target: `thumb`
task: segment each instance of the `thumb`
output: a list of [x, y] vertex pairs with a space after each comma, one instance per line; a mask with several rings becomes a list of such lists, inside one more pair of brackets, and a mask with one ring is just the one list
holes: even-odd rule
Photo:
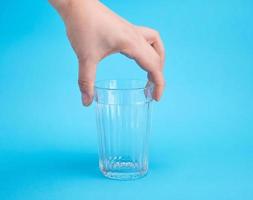
[[92, 103], [94, 94], [94, 84], [96, 73], [96, 64], [95, 62], [87, 61], [80, 61], [79, 59], [79, 73], [78, 82], [82, 97], [82, 102], [84, 106], [88, 106]]

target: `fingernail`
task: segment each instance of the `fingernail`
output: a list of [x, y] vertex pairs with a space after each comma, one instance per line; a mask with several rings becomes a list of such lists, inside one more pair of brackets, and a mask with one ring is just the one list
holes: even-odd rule
[[84, 92], [83, 94], [82, 92], [82, 101], [85, 106], [88, 106], [91, 102], [90, 103], [90, 98], [89, 94]]
[[157, 89], [154, 89], [152, 95], [154, 100], [158, 102], [159, 101], [160, 101], [161, 96], [159, 95]]
[[160, 97], [155, 97], [155, 99], [154, 97], [155, 101], [158, 101], [156, 102], [160, 101]]

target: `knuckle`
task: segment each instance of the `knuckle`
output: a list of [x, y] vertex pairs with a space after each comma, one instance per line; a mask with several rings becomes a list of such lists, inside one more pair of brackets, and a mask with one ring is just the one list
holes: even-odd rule
[[154, 84], [160, 88], [164, 88], [166, 84], [164, 80], [162, 80]]
[[161, 76], [162, 77], [157, 77], [156, 80], [156, 85], [163, 86], [165, 85], [165, 81], [163, 77]]
[[159, 38], [160, 37], [160, 33], [156, 30], [153, 30], [153, 35], [154, 33], [155, 37]]
[[156, 39], [160, 38], [160, 33], [158, 31], [154, 29], [150, 29], [150, 31], [154, 38]]
[[164, 87], [166, 83], [166, 82], [161, 71], [157, 70], [159, 71], [156, 70], [156, 71], [151, 72], [150, 76], [148, 77], [156, 83], [154, 84], [160, 87]]
[[136, 47], [136, 45], [140, 38], [140, 36], [138, 32], [132, 29], [129, 30], [125, 32], [127, 33], [125, 33], [123, 39], [122, 37], [122, 42], [125, 47]]
[[91, 87], [89, 86], [92, 85], [92, 82], [90, 81], [79, 79], [78, 82], [79, 87], [82, 92], [87, 90]]

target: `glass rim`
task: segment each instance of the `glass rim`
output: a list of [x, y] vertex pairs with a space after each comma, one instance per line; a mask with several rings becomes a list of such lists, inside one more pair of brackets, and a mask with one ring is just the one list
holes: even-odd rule
[[[148, 83], [150, 82], [149, 80], [141, 79], [103, 79], [101, 80], [95, 81], [95, 83], [94, 88], [96, 89], [103, 90], [120, 91], [128, 91], [143, 90], [147, 89], [149, 85]], [[122, 81], [135, 82], [141, 82], [145, 84], [146, 85], [142, 87], [138, 86], [134, 86], [127, 88], [110, 88], [110, 86], [100, 86], [97, 84], [105, 82], [111, 82], [109, 81], [124, 82]]]

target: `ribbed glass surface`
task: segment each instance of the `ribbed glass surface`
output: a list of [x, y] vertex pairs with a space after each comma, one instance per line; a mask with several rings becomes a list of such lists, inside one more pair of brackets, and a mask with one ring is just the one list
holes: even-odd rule
[[[141, 82], [134, 80], [126, 80], [124, 81], [113, 81], [113, 85], [110, 81], [105, 81], [103, 87], [96, 86], [96, 108], [99, 146], [99, 168], [106, 177], [117, 179], [133, 179], [141, 177], [147, 173], [148, 167], [148, 138], [150, 130], [150, 108], [152, 88]], [[140, 87], [141, 83], [144, 84]]]

